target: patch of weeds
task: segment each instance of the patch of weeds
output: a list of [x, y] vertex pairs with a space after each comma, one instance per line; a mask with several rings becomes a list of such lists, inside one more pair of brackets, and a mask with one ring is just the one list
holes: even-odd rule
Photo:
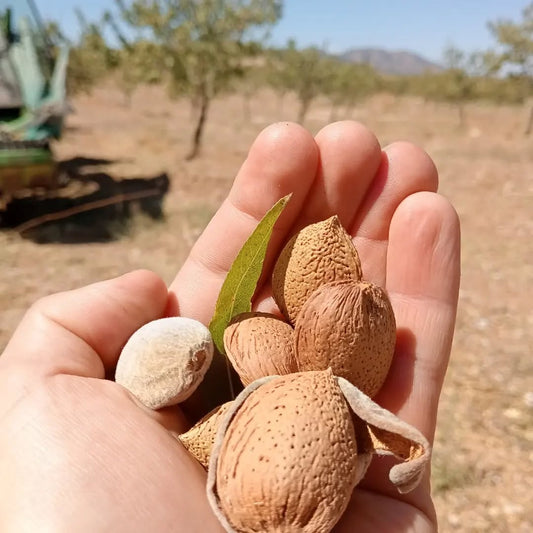
[[478, 483], [480, 481], [480, 477], [475, 467], [470, 464], [462, 464], [455, 462], [452, 456], [445, 458], [434, 458], [432, 468], [431, 482], [432, 486], [432, 491], [434, 495], [443, 494], [453, 490]]

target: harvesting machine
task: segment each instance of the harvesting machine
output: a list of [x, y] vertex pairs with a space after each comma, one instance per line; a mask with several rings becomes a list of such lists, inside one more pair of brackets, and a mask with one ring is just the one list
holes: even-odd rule
[[68, 57], [68, 48], [66, 44], [54, 44], [50, 42], [33, 0], [0, 0], [0, 205], [7, 202], [13, 193], [21, 189], [33, 189], [37, 188], [54, 189], [60, 186], [61, 176], [50, 147], [50, 140], [60, 137], [67, 107], [65, 86]]
[[[155, 219], [162, 217], [162, 201], [169, 188], [169, 179], [166, 172], [149, 178], [117, 179], [100, 170], [90, 171], [94, 164], [99, 169], [110, 161], [77, 156], [67, 161], [57, 162], [54, 157], [49, 143], [62, 135], [64, 117], [68, 109], [66, 97], [66, 74], [68, 59], [68, 45], [51, 42], [33, 0], [0, 0], [0, 228], [12, 228], [41, 242], [58, 241], [63, 242], [114, 238], [117, 221], [127, 222], [132, 213], [140, 210]], [[86, 185], [90, 190], [84, 193]]]

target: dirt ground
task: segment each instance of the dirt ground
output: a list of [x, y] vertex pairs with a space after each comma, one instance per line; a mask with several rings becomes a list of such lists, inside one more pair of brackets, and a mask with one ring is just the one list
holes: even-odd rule
[[[533, 317], [530, 292], [533, 285], [533, 202], [533, 137], [522, 136], [526, 110], [477, 104], [467, 107], [467, 129], [458, 130], [456, 111], [451, 107], [380, 95], [354, 110], [353, 116], [375, 131], [383, 146], [400, 138], [418, 143], [430, 153], [440, 170], [441, 192], [452, 200], [462, 220], [462, 278], [457, 326], [451, 362], [442, 397], [433, 466], [433, 488], [442, 531], [533, 532], [533, 378], [531, 354], [533, 343]], [[111, 87], [103, 87], [89, 96], [76, 97], [65, 135], [55, 148], [60, 160], [80, 156], [112, 159], [111, 174], [122, 177], [149, 176], [167, 170], [172, 184], [164, 205], [165, 222], [153, 221], [142, 214], [135, 217], [127, 233], [113, 242], [84, 244], [37, 244], [11, 231], [0, 232], [0, 348], [4, 345], [27, 307], [40, 296], [117, 275], [138, 267], [153, 269], [169, 283], [192, 245], [227, 192], [252, 140], [263, 127], [276, 120], [294, 120], [296, 104], [288, 98], [281, 107], [274, 96], [266, 93], [251, 101], [251, 121], [245, 119], [242, 99], [238, 95], [225, 97], [213, 103], [202, 158], [185, 163], [191, 131], [190, 112], [186, 102], [170, 101], [159, 87], [142, 88], [134, 95], [131, 108], [125, 105], [123, 96]], [[314, 133], [329, 121], [328, 103], [318, 101], [311, 109], [306, 125]]]

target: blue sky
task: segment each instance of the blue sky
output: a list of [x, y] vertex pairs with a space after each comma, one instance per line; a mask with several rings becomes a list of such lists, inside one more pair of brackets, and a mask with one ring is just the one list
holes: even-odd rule
[[[491, 47], [494, 42], [487, 28], [487, 21], [502, 18], [520, 20], [522, 10], [531, 0], [285, 0], [283, 18], [273, 30], [271, 39], [274, 44], [283, 44], [292, 36], [300, 46], [314, 45], [325, 46], [332, 52], [340, 52], [352, 47], [377, 47], [393, 50], [408, 50], [416, 52], [432, 60], [441, 61], [443, 49], [450, 44], [468, 52]], [[34, 0], [44, 18], [57, 20], [69, 36], [75, 36], [78, 27], [73, 9], [79, 5], [89, 20], [96, 20], [103, 11], [114, 4], [114, 0]], [[16, 4], [25, 0], [14, 0]], [[7, 1], [1, 0], [0, 5]]]

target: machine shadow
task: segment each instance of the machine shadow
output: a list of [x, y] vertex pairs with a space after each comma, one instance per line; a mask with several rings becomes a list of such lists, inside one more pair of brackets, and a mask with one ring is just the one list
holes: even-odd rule
[[[37, 243], [77, 243], [106, 242], [119, 239], [127, 232], [135, 214], [142, 214], [153, 220], [164, 220], [163, 202], [170, 186], [169, 176], [165, 173], [146, 178], [131, 178], [117, 179], [100, 168], [115, 161], [78, 156], [71, 159], [59, 162], [59, 171], [62, 178], [63, 186], [55, 191], [26, 191], [24, 195], [14, 196], [0, 213], [0, 228], [8, 228], [17, 231], [20, 235]], [[76, 189], [90, 191], [82, 194], [73, 194], [68, 192]]]

